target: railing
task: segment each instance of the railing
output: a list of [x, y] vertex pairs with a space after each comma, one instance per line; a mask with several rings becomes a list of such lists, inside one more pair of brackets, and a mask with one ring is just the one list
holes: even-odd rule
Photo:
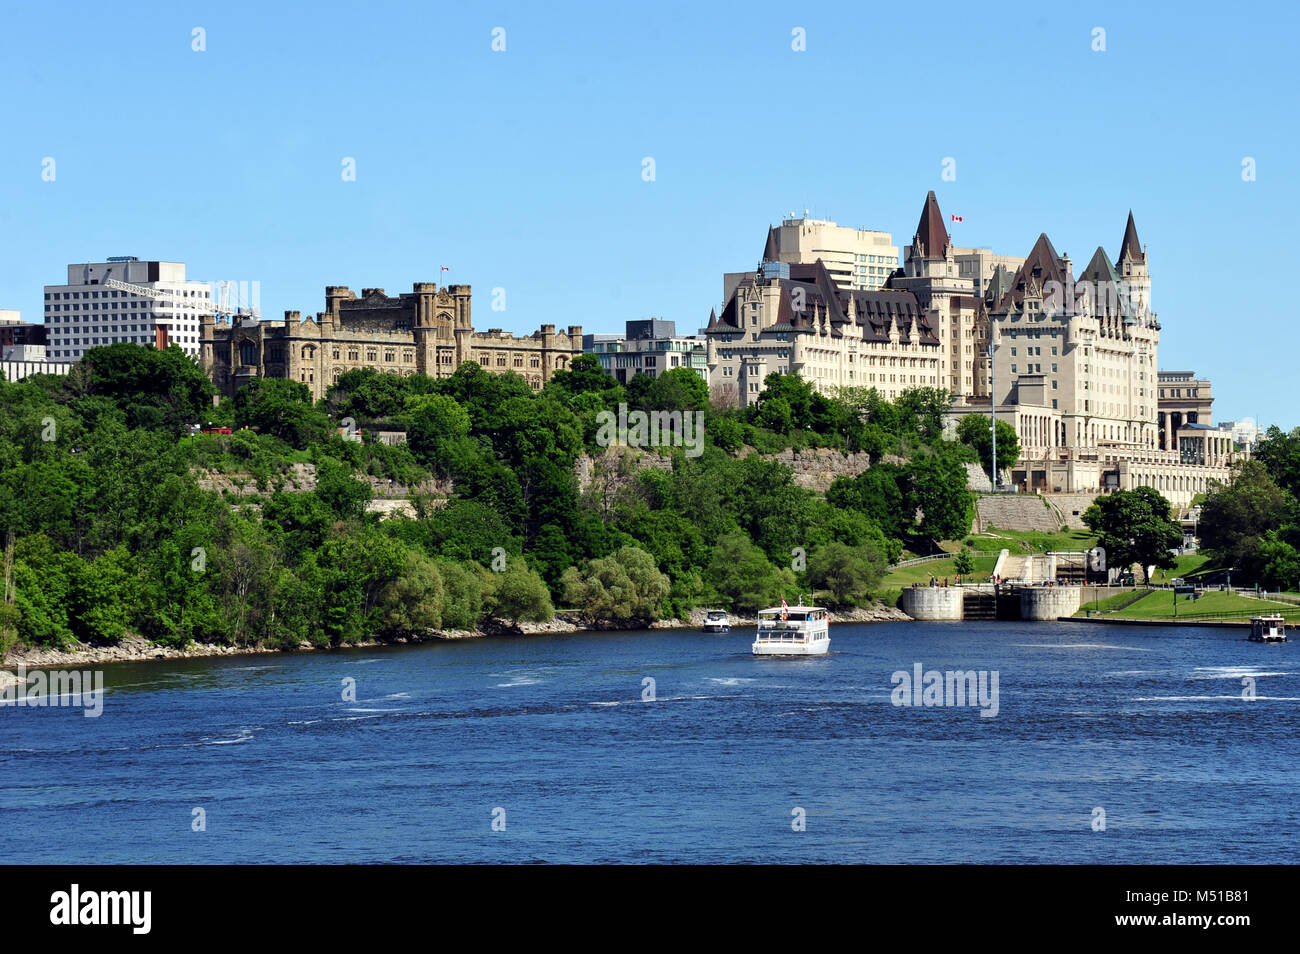
[[942, 553], [914, 558], [898, 562], [894, 567], [906, 567], [944, 559], [952, 559], [956, 555], [952, 553]]

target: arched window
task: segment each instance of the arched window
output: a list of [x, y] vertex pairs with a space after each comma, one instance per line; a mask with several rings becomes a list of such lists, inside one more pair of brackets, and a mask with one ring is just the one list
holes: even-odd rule
[[255, 365], [257, 362], [257, 349], [253, 342], [245, 340], [240, 345], [240, 360], [242, 365]]

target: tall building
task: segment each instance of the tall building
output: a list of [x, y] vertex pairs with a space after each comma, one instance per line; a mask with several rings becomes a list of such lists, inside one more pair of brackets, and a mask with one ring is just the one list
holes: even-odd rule
[[957, 248], [953, 246], [934, 192], [929, 191], [912, 242], [907, 248], [903, 267], [889, 279], [888, 288], [910, 291], [929, 316], [941, 345], [938, 358], [939, 375], [936, 385], [960, 400], [972, 400], [988, 396], [986, 349], [988, 320], [984, 303], [975, 292], [975, 285], [971, 278], [963, 274]]
[[626, 321], [625, 335], [595, 334], [583, 335], [583, 351], [597, 357], [603, 369], [625, 385], [639, 372], [653, 378], [673, 368], [684, 367], [692, 369], [702, 378], [707, 379], [706, 339], [700, 336], [683, 336], [677, 334], [674, 321], [659, 319], [643, 319]]
[[283, 321], [260, 321], [248, 317], [227, 322], [205, 314], [202, 325], [202, 363], [222, 393], [230, 395], [256, 377], [286, 378], [307, 384], [314, 398], [320, 399], [346, 370], [365, 368], [403, 375], [420, 373], [433, 377], [450, 376], [463, 362], [472, 361], [493, 372], [513, 371], [524, 377], [535, 391], [582, 352], [582, 326], [569, 326], [566, 333], [546, 324], [530, 336], [520, 338], [498, 328], [476, 333], [471, 324], [471, 287], [463, 284], [439, 288], [436, 283], [414, 283], [412, 292], [390, 298], [382, 288], [363, 288], [360, 296], [345, 286], [326, 287], [326, 310], [304, 320], [299, 311], [286, 311]]
[[[996, 263], [980, 304], [986, 314], [993, 355], [990, 379], [997, 418], [1014, 426], [1021, 446], [1020, 458], [1010, 474], [1013, 485], [1030, 492], [1092, 494], [1141, 486], [1153, 486], [1179, 507], [1186, 504], [1213, 480], [1225, 480], [1237, 450], [1230, 430], [1210, 428], [1208, 382], [1196, 382], [1190, 373], [1158, 373], [1158, 349], [1161, 325], [1150, 305], [1150, 278], [1146, 251], [1141, 244], [1130, 212], [1115, 264], [1100, 246], [1076, 278], [1069, 256], [1058, 254], [1047, 235], [1042, 233], [1019, 268], [1010, 276]], [[988, 402], [957, 399], [950, 415], [954, 419], [973, 412], [988, 413]], [[1162, 385], [1167, 393], [1204, 387], [1204, 391], [1179, 402], [1180, 417], [1173, 418], [1174, 398], [1160, 395]]]
[[[66, 285], [45, 285], [45, 322], [48, 333], [48, 355], [53, 361], [76, 361], [93, 347], [121, 342], [128, 342], [165, 348], [174, 343], [196, 359], [200, 356], [201, 310], [211, 305], [211, 291], [206, 283], [186, 280], [184, 263], [141, 261], [133, 257], [115, 257], [105, 262], [68, 265]], [[105, 286], [110, 279], [149, 289], [163, 297], [154, 297]]]
[[[836, 285], [845, 290], [869, 290], [882, 288], [886, 280], [899, 264], [899, 251], [888, 232], [839, 226], [835, 221], [793, 217], [793, 213], [778, 226], [769, 228], [762, 261], [810, 265], [820, 260]], [[724, 276], [724, 301], [729, 298], [736, 285], [751, 273], [729, 273]]]
[[822, 392], [832, 394], [842, 387], [874, 388], [890, 400], [911, 387], [938, 387], [941, 341], [928, 313], [911, 291], [844, 289], [837, 285], [821, 261], [809, 265], [764, 261], [758, 272], [746, 276], [733, 291], [720, 313], [711, 313], [706, 329], [708, 374], [711, 395], [723, 404], [748, 406], [756, 401], [769, 374], [795, 372]]

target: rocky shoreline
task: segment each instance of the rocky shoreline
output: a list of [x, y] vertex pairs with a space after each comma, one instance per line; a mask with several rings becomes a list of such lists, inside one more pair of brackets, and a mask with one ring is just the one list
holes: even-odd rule
[[[11, 650], [2, 663], [7, 669], [22, 665], [28, 668], [73, 668], [93, 664], [250, 655], [262, 655], [301, 651], [333, 651], [305, 643], [293, 650], [262, 647], [196, 644], [180, 649], [161, 646], [133, 634], [112, 646], [81, 645], [69, 650], [26, 648]], [[462, 639], [498, 636], [520, 636], [644, 629], [702, 629], [706, 610], [691, 610], [688, 620], [671, 619], [654, 621], [591, 621], [575, 614], [561, 613], [548, 623], [521, 623], [517, 629], [506, 623], [484, 623], [474, 630], [435, 631], [422, 638], [401, 639], [390, 642], [368, 641], [337, 648], [371, 648], [387, 645], [406, 645], [441, 639]], [[832, 622], [910, 622], [910, 617], [895, 608], [877, 603], [872, 606], [832, 614]], [[732, 615], [733, 629], [756, 625], [756, 617]], [[0, 673], [0, 679], [13, 680], [12, 673]]]

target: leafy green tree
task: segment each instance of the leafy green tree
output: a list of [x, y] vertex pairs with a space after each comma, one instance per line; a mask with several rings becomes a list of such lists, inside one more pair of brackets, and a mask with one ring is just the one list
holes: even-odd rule
[[162, 351], [134, 344], [118, 343], [90, 349], [81, 360], [87, 372], [89, 394], [110, 398], [124, 411], [129, 424], [134, 427], [159, 428], [180, 434], [189, 424], [199, 421], [210, 407], [215, 388], [200, 366], [176, 344]]
[[953, 568], [955, 573], [963, 576], [968, 575], [974, 571], [974, 560], [969, 548], [962, 548], [953, 558]]
[[1082, 516], [1083, 523], [1098, 536], [1099, 546], [1104, 549], [1108, 565], [1112, 567], [1126, 567], [1136, 563], [1145, 568], [1152, 565], [1164, 569], [1174, 568], [1175, 562], [1170, 550], [1180, 544], [1182, 539], [1181, 527], [1170, 517], [1170, 503], [1157, 491], [1147, 486], [1098, 497]]
[[670, 591], [670, 579], [659, 570], [650, 554], [636, 547], [625, 546], [609, 556], [588, 561], [583, 571], [573, 566], [566, 570], [562, 578], [565, 602], [581, 610], [590, 620], [654, 620], [660, 618], [664, 602]]
[[867, 544], [855, 548], [839, 542], [831, 542], [814, 550], [809, 557], [807, 574], [810, 582], [816, 588], [827, 591], [833, 606], [858, 606], [869, 599], [872, 590], [881, 580], [886, 564], [884, 555], [877, 547]]
[[1276, 531], [1268, 531], [1260, 542], [1256, 556], [1258, 566], [1257, 579], [1268, 588], [1293, 590], [1300, 587], [1300, 552], [1289, 543], [1281, 539]]
[[705, 573], [705, 583], [736, 612], [753, 615], [759, 609], [775, 605], [794, 585], [793, 573], [789, 570], [777, 570], [769, 561], [763, 551], [752, 543], [744, 533], [734, 532], [724, 536], [717, 541], [712, 559]]
[[908, 467], [908, 484], [904, 499], [905, 514], [921, 511], [921, 518], [915, 529], [920, 534], [936, 539], [960, 539], [969, 534], [974, 515], [975, 495], [967, 489], [967, 473], [959, 458], [954, 455], [936, 453], [914, 460]]
[[442, 580], [444, 592], [442, 614], [442, 626], [455, 630], [472, 630], [483, 614], [483, 588], [480, 576], [470, 565], [440, 560], [436, 563]]
[[1275, 425], [1267, 430], [1263, 439], [1258, 442], [1253, 451], [1253, 459], [1263, 465], [1278, 486], [1284, 489], [1294, 497], [1300, 500], [1300, 428], [1295, 428], [1288, 432], [1284, 432]]
[[1198, 531], [1202, 548], [1212, 553], [1217, 563], [1225, 567], [1236, 567], [1249, 579], [1260, 572], [1260, 546], [1265, 536], [1295, 522], [1298, 516], [1295, 498], [1276, 483], [1267, 465], [1261, 460], [1246, 460], [1234, 464], [1230, 482], [1212, 484], [1200, 512]]
[[853, 477], [841, 476], [834, 480], [826, 495], [827, 502], [838, 508], [852, 509], [863, 513], [889, 537], [900, 540], [909, 535], [915, 523], [914, 510], [909, 512], [905, 505], [905, 490], [908, 486], [908, 472], [900, 465], [889, 463], [879, 463]]
[[405, 419], [408, 444], [415, 455], [445, 477], [454, 472], [459, 458], [464, 456], [463, 443], [470, 433], [470, 414], [451, 397], [440, 394], [423, 394], [410, 397], [405, 406]]
[[[993, 439], [988, 417], [978, 414], [967, 414], [959, 422], [956, 434], [958, 441], [974, 450], [986, 474], [992, 475]], [[998, 470], [1014, 467], [1019, 458], [1020, 450], [1018, 438], [1014, 428], [1006, 421], [996, 421]]]
[[509, 621], [516, 628], [521, 621], [548, 622], [554, 618], [554, 610], [547, 587], [541, 577], [522, 560], [512, 558], [501, 572], [483, 571], [480, 578], [483, 582], [483, 610], [493, 618]]
[[331, 433], [331, 425], [325, 413], [314, 406], [309, 388], [304, 383], [280, 378], [255, 378], [237, 391], [233, 401], [234, 422], [237, 427], [249, 427], [278, 438], [298, 449], [306, 448], [309, 444], [323, 440]]
[[657, 376], [650, 387], [648, 396], [651, 409], [656, 410], [704, 411], [709, 401], [708, 387], [703, 378], [695, 371], [689, 368], [680, 367], [670, 369]]
[[384, 585], [380, 593], [380, 631], [395, 636], [419, 635], [441, 628], [444, 586], [438, 568], [432, 560], [415, 551], [408, 551], [399, 575]]

